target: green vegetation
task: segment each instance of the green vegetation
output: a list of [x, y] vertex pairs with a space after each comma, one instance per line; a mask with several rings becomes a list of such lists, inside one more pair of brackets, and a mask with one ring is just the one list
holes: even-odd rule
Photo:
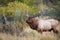
[[[19, 33], [22, 33], [22, 35], [26, 35], [26, 36], [32, 35], [34, 37], [34, 36], [37, 36], [36, 32], [33, 31], [29, 33], [25, 33], [25, 29], [30, 27], [26, 24], [26, 15], [32, 16], [43, 13], [46, 10], [48, 11], [48, 14], [50, 14], [51, 17], [56, 17], [56, 19], [58, 19], [60, 21], [60, 0], [0, 0], [0, 32], [3, 32], [3, 33], [6, 32], [6, 33], [11, 33], [12, 34], [16, 33], [17, 35], [19, 35]], [[48, 39], [44, 37], [44, 39], [42, 37], [41, 40], [55, 40], [55, 38], [52, 39], [52, 38], [50, 38], [48, 37]], [[3, 40], [0, 38], [0, 40]], [[37, 39], [40, 40], [40, 39]], [[3, 18], [1, 19], [1, 18]], [[3, 21], [5, 21], [3, 22]], [[6, 22], [4, 23], [4, 22]], [[3, 17], [4, 17], [4, 18]], [[4, 27], [5, 27], [5, 28]], [[60, 34], [59, 34], [60, 35]], [[60, 36], [59, 37], [60, 37]], [[38, 37], [39, 38], [39, 37]]]

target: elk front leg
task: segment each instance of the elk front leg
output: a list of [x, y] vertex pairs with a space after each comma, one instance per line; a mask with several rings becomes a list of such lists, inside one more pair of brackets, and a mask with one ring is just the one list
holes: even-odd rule
[[43, 29], [37, 30], [40, 34], [41, 33], [43, 32]]

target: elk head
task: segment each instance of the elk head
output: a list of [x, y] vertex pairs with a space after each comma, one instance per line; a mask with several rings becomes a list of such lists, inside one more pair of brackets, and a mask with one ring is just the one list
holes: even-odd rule
[[38, 24], [38, 20], [33, 17], [29, 17], [26, 21], [26, 22], [30, 27], [31, 28], [35, 30], [37, 30]]

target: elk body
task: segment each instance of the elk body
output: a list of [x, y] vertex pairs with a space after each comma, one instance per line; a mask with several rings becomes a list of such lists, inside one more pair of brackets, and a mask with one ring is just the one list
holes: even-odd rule
[[53, 19], [48, 19], [46, 20], [40, 19], [36, 17], [37, 18], [29, 17], [26, 21], [26, 22], [30, 27], [31, 28], [38, 31], [38, 32], [42, 32], [41, 33], [45, 31], [49, 31], [53, 30], [53, 32], [58, 33], [58, 32], [57, 28], [59, 23], [58, 22], [57, 20]]

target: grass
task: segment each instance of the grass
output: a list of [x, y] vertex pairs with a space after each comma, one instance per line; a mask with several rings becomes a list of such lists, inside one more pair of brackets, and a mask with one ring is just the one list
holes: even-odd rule
[[[59, 40], [60, 38], [60, 31], [59, 34], [55, 36], [53, 32], [43, 32], [43, 34], [36, 32], [38, 31], [33, 30], [28, 27], [24, 28], [22, 32], [16, 34], [15, 32], [14, 35], [9, 34], [11, 33], [7, 33], [3, 32], [5, 33], [1, 32], [0, 33], [0, 40]], [[12, 24], [13, 28], [11, 28], [16, 30], [17, 29], [13, 27], [16, 27], [13, 25]], [[17, 31], [19, 31], [18, 29]], [[9, 32], [8, 30], [7, 32]], [[60, 29], [59, 28], [59, 30], [60, 30]], [[12, 31], [13, 31], [13, 30], [12, 29]], [[18, 34], [20, 35], [17, 35]]]
[[[41, 34], [37, 32], [34, 30], [29, 30], [32, 32], [25, 32], [25, 35], [23, 36], [18, 35], [20, 36], [15, 35], [17, 34], [13, 35], [4, 33], [0, 33], [0, 40], [57, 40], [57, 38], [53, 35], [49, 33], [48, 34], [46, 33]], [[50, 35], [49, 36], [49, 34], [50, 34]]]

